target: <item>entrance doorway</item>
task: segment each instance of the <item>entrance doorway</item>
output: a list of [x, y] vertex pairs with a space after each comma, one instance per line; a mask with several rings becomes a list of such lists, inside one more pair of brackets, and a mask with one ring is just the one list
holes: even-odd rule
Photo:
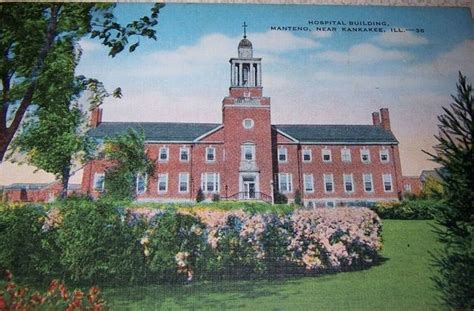
[[244, 199], [255, 199], [256, 197], [256, 187], [255, 176], [243, 176], [243, 191]]

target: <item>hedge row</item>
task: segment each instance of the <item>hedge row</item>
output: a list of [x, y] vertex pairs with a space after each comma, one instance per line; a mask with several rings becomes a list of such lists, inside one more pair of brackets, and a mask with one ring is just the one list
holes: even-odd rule
[[87, 282], [113, 284], [128, 282], [147, 282], [189, 280], [197, 278], [271, 276], [277, 274], [337, 271], [370, 264], [376, 259], [381, 246], [380, 234], [381, 228], [380, 220], [375, 213], [365, 208], [353, 209], [349, 208], [298, 210], [288, 214], [262, 213], [253, 214], [239, 210], [230, 210], [199, 208], [187, 208], [166, 210], [145, 208], [117, 208], [113, 204], [80, 200], [70, 200], [47, 211], [43, 206], [30, 206], [20, 207], [2, 206], [0, 214], [0, 267], [11, 269], [17, 276], [44, 278], [58, 277], [71, 280], [76, 283]]
[[397, 219], [410, 220], [433, 219], [437, 211], [442, 208], [444, 203], [442, 200], [432, 199], [415, 199], [411, 200], [407, 200], [392, 202], [380, 202], [370, 207], [373, 211], [377, 213], [382, 219]]

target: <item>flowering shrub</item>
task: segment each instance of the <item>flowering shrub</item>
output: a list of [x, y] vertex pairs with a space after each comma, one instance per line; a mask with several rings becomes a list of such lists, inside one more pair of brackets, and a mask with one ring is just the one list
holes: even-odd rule
[[[334, 271], [372, 263], [381, 247], [381, 225], [377, 214], [367, 208], [303, 209], [258, 212], [224, 208], [216, 209], [206, 207], [157, 209], [143, 207], [137, 208], [121, 208], [106, 202], [94, 202], [80, 199], [67, 201], [56, 208], [51, 208], [46, 212], [24, 207], [19, 215], [28, 217], [11, 219], [0, 213], [0, 228], [5, 234], [0, 236], [0, 267], [19, 269], [23, 268], [30, 273], [47, 277], [64, 276], [75, 282], [139, 283], [157, 280], [173, 281], [212, 277], [246, 277], [279, 274]], [[26, 245], [30, 253], [23, 251], [21, 245]], [[30, 240], [35, 241], [34, 245], [27, 244]]]
[[68, 291], [64, 283], [54, 279], [50, 284], [46, 293], [40, 293], [36, 291], [29, 295], [29, 288], [19, 286], [14, 283], [12, 273], [6, 270], [6, 284], [3, 291], [0, 291], [0, 310], [65, 310], [69, 311], [80, 310], [89, 310], [97, 311], [104, 310], [105, 306], [105, 302], [101, 297], [100, 289], [94, 286], [90, 288], [87, 297], [81, 290], [76, 289], [72, 292]]

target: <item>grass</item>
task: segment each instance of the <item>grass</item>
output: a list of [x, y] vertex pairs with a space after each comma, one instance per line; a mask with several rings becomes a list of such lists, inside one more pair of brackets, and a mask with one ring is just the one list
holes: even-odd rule
[[438, 247], [428, 221], [384, 220], [384, 248], [382, 254], [386, 259], [383, 263], [366, 270], [314, 277], [305, 277], [283, 280], [231, 281], [199, 282], [186, 285], [163, 285], [136, 287], [108, 288], [104, 289], [104, 295], [112, 310], [193, 310], [197, 309], [206, 310], [238, 309], [251, 310], [428, 310], [443, 309], [436, 298], [437, 294], [433, 288], [430, 278], [433, 272], [430, 266], [430, 257], [429, 252]]

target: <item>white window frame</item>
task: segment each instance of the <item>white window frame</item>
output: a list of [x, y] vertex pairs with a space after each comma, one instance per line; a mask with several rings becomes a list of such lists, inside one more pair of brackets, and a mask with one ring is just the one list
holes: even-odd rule
[[[279, 147], [278, 150], [277, 154], [278, 156], [278, 162], [280, 163], [284, 163], [288, 162], [288, 149], [284, 147]], [[283, 160], [279, 157], [283, 155], [286, 158]]]
[[[205, 158], [206, 162], [215, 162], [216, 160], [216, 149], [215, 147], [209, 146], [210, 147], [206, 147], [206, 149]], [[209, 159], [209, 155], [211, 155], [212, 153], [212, 159]]]
[[[292, 174], [288, 173], [279, 173], [278, 176], [278, 189], [280, 193], [292, 193], [293, 191], [292, 178]], [[286, 186], [286, 189], [282, 189], [282, 182], [284, 178]]]
[[[303, 149], [302, 154], [302, 161], [306, 163], [312, 162], [312, 150], [310, 149], [305, 149], [307, 148]], [[305, 158], [306, 155], [310, 156], [309, 157], [309, 158], [307, 161]]]
[[[379, 152], [379, 158], [381, 163], [388, 163], [390, 162], [390, 158], [389, 151], [388, 149], [381, 149]], [[386, 155], [387, 159], [385, 160], [382, 159], [383, 154], [384, 155]]]
[[[190, 156], [189, 148], [187, 147], [181, 147], [179, 153], [180, 151], [179, 156], [179, 158], [180, 162], [189, 162]], [[187, 155], [187, 159], [185, 160], [182, 159], [182, 155], [185, 154]]]
[[[201, 188], [204, 193], [219, 193], [220, 185], [220, 175], [219, 173], [211, 172], [206, 172], [201, 174]], [[208, 190], [208, 186], [211, 182], [213, 190]]]
[[[360, 149], [360, 156], [361, 162], [367, 164], [371, 163], [371, 159], [370, 150], [366, 148], [362, 148], [364, 149]], [[364, 160], [363, 157], [365, 155], [367, 155], [367, 160]]]
[[[168, 173], [160, 173], [159, 175], [158, 173], [157, 184], [157, 192], [160, 193], [167, 193], [168, 191]], [[165, 188], [164, 190], [160, 190], [160, 178], [164, 178], [164, 182]]]
[[[384, 191], [385, 192], [393, 192], [393, 182], [392, 175], [390, 174], [382, 174], [382, 183]], [[390, 190], [386, 190], [386, 187], [385, 182], [390, 183]]]
[[[334, 193], [335, 191], [334, 177], [332, 173], [330, 174], [323, 174], [323, 181], [324, 189], [325, 193]], [[327, 182], [330, 182], [332, 186], [332, 190], [330, 191], [327, 190]]]
[[[146, 193], [148, 186], [148, 174], [145, 174], [139, 173], [136, 175], [135, 186], [136, 184], [135, 190], [136, 194], [139, 194]], [[143, 181], [144, 187], [143, 191], [139, 191], [139, 179], [142, 178], [145, 180]]]
[[[178, 192], [181, 193], [189, 193], [189, 173], [187, 172], [181, 172], [179, 173], [178, 184]], [[181, 183], [185, 183], [186, 185], [186, 190], [181, 190]]]
[[[160, 146], [158, 157], [159, 162], [167, 162], [169, 159], [169, 147], [163, 146], [161, 148]], [[162, 159], [162, 151], [165, 151], [166, 159]]]
[[[304, 192], [309, 193], [314, 193], [314, 181], [313, 174], [304, 174], [303, 176]], [[311, 187], [306, 187], [309, 185]]]
[[[325, 163], [331, 163], [332, 161], [332, 153], [331, 149], [324, 148], [323, 150], [322, 148], [322, 161]], [[327, 160], [325, 160], [325, 155], [328, 155], [329, 157], [329, 159]]]
[[[241, 160], [246, 161], [254, 161], [256, 160], [256, 156], [255, 145], [250, 143], [245, 143], [241, 145]], [[246, 153], [247, 149], [250, 150], [251, 155], [251, 159], [247, 159], [246, 157]]]
[[345, 163], [351, 163], [352, 161], [351, 154], [351, 150], [345, 147], [342, 149], [341, 150], [341, 161]]
[[404, 187], [404, 192], [407, 193], [412, 193], [412, 185], [410, 184], [405, 184]]
[[[347, 193], [351, 193], [355, 192], [354, 181], [352, 172], [351, 174], [343, 174], [343, 179], [344, 191]], [[352, 189], [353, 190], [347, 190], [347, 183], [349, 183], [349, 181]]]
[[[372, 174], [363, 174], [363, 182], [364, 192], [369, 193], [373, 193], [374, 191], [374, 187]], [[370, 186], [371, 190], [367, 190], [366, 183], [367, 183], [370, 182]]]
[[[94, 175], [93, 186], [93, 190], [97, 192], [103, 192], [105, 189], [105, 173], [99, 173], [97, 171]], [[99, 178], [103, 179], [100, 182], [100, 187], [96, 187], [99, 181]]]

